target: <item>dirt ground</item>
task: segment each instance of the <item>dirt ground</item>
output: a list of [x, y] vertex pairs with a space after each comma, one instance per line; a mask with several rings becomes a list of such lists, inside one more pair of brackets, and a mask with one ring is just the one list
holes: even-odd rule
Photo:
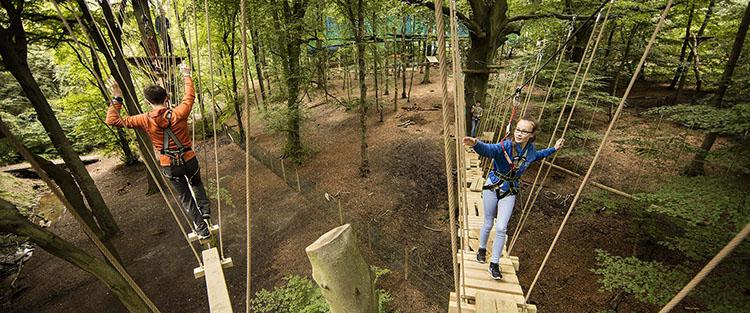
[[[379, 285], [391, 293], [395, 308], [402, 312], [446, 312], [448, 293], [435, 296], [435, 290], [451, 290], [451, 264], [442, 127], [442, 111], [433, 109], [441, 103], [437, 71], [433, 71], [432, 84], [419, 85], [420, 75], [416, 75], [410, 103], [399, 98], [399, 111], [393, 111], [393, 88], [384, 98], [385, 120], [379, 123], [376, 110], [372, 109], [367, 125], [371, 176], [359, 178], [360, 152], [359, 121], [358, 114], [332, 102], [320, 105], [322, 96], [307, 104], [302, 140], [312, 153], [299, 169], [299, 175], [318, 184], [318, 188], [341, 198], [345, 221], [372, 223], [397, 246], [408, 249], [424, 268], [412, 269], [416, 274], [406, 281], [398, 263], [382, 257], [383, 252], [363, 249], [370, 263], [394, 270]], [[144, 196], [146, 172], [142, 166], [122, 167], [115, 156], [88, 167], [122, 229], [122, 234], [115, 242], [130, 273], [163, 312], [205, 312], [208, 306], [203, 279], [193, 279], [192, 270], [198, 264], [159, 194]], [[614, 213], [573, 214], [530, 300], [543, 312], [597, 312], [611, 308], [613, 302], [619, 303], [619, 312], [638, 312], [655, 310], [621, 295], [598, 291], [597, 276], [589, 270], [595, 266], [595, 249], [604, 249], [618, 255], [627, 255], [632, 251], [631, 228], [627, 217]], [[311, 270], [303, 248], [338, 224], [338, 217], [308, 201], [262, 164], [253, 159], [251, 163], [252, 209], [252, 278], [254, 291], [279, 285], [286, 274], [310, 275]], [[14, 312], [125, 312], [123, 308], [101, 283], [90, 275], [38, 249], [26, 266], [20, 282], [29, 287], [17, 301]], [[234, 267], [224, 270], [235, 311], [244, 311], [245, 273], [246, 269], [245, 228], [244, 153], [222, 135], [219, 146], [221, 185], [230, 191], [233, 205], [223, 204], [221, 213], [225, 255], [233, 258]], [[557, 173], [552, 175], [538, 208], [533, 211], [514, 253], [521, 259], [520, 281], [526, 291], [562, 219], [570, 197], [554, 197], [574, 193], [579, 179]], [[637, 161], [613, 145], [609, 145], [592, 180], [618, 187], [639, 176]], [[267, 131], [257, 113], [250, 128], [254, 143], [276, 156], [281, 156], [284, 136]], [[93, 251], [69, 213], [51, 229], [64, 238]], [[212, 141], [197, 146], [205, 180], [215, 180]], [[614, 135], [616, 139], [637, 135], [639, 131], [627, 126], [643, 124], [643, 118], [626, 115]], [[341, 99], [346, 97], [339, 80], [332, 82], [331, 92]], [[607, 121], [606, 115], [597, 117], [591, 129], [602, 129]], [[661, 129], [668, 131], [676, 126], [663, 123]], [[413, 122], [407, 127], [397, 126], [407, 121]], [[533, 181], [534, 169], [527, 174]], [[563, 164], [572, 169], [576, 164]]]

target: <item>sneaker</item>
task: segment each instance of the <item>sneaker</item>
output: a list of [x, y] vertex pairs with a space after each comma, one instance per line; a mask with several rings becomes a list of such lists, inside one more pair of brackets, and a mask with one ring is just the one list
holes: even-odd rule
[[199, 230], [200, 229], [196, 229], [196, 231], [198, 235], [198, 239], [203, 240], [207, 239], [211, 237], [210, 229], [207, 227], [204, 228]]
[[482, 264], [486, 263], [486, 249], [482, 248], [479, 248], [477, 252], [476, 257], [477, 262]]
[[499, 264], [497, 263], [490, 263], [489, 268], [489, 270], [488, 270], [493, 280], [498, 280], [502, 279], [502, 275], [500, 270], [499, 268]]

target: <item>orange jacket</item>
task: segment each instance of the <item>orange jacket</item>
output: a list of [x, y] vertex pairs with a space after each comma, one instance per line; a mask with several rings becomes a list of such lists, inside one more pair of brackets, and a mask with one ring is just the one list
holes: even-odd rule
[[[118, 127], [137, 128], [145, 130], [149, 135], [157, 152], [163, 148], [163, 139], [164, 133], [163, 129], [167, 128], [169, 123], [165, 116], [169, 108], [161, 105], [155, 107], [149, 112], [126, 117], [120, 117], [121, 102], [113, 101], [109, 107], [106, 118], [106, 124]], [[195, 93], [193, 83], [190, 76], [184, 76], [185, 93], [181, 103], [174, 108], [171, 119], [172, 123], [171, 128], [184, 147], [192, 147], [191, 139], [188, 126], [188, 118], [195, 100]], [[159, 159], [161, 166], [170, 166], [170, 158], [166, 155], [160, 155]], [[185, 162], [195, 157], [195, 152], [191, 150], [184, 153]], [[177, 145], [170, 140], [170, 149], [177, 149]]]

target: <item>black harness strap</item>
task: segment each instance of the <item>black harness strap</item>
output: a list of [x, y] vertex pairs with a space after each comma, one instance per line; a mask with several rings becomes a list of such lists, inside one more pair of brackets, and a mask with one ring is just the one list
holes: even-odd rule
[[[166, 155], [170, 157], [170, 162], [172, 166], [179, 166], [183, 165], [185, 161], [183, 157], [184, 153], [192, 149], [189, 147], [185, 147], [174, 133], [171, 128], [172, 124], [171, 125], [172, 110], [167, 110], [166, 116], [168, 123], [167, 127], [163, 129], [163, 146], [160, 152], [162, 155]], [[170, 138], [178, 148], [175, 150], [169, 148], [169, 142]]]
[[[514, 183], [521, 177], [516, 175], [517, 171], [526, 161], [526, 157], [528, 150], [528, 143], [520, 156], [513, 156], [515, 150], [511, 141], [511, 152], [510, 157], [503, 147], [501, 147], [506, 158], [509, 162], [510, 170], [506, 175], [500, 173], [496, 171], [493, 171], [494, 175], [499, 178], [498, 182], [491, 185], [483, 186], [482, 190], [495, 190], [498, 200], [510, 195], [516, 195], [520, 191], [516, 188]], [[508, 182], [508, 190], [500, 193], [503, 182]]]

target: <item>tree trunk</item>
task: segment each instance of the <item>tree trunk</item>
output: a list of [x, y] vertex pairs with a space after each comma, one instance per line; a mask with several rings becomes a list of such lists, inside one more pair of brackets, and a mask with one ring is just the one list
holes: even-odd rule
[[[281, 63], [286, 84], [287, 92], [287, 113], [286, 128], [287, 140], [285, 148], [285, 155], [298, 163], [302, 162], [303, 154], [303, 149], [300, 137], [300, 121], [299, 102], [300, 82], [303, 75], [300, 64], [301, 49], [303, 29], [302, 20], [305, 14], [307, 3], [308, 2], [297, 0], [290, 4], [280, 5], [273, 8], [273, 18], [276, 28], [283, 31], [278, 32], [279, 38], [278, 46], [282, 52]], [[281, 23], [285, 24], [282, 29]]]
[[[138, 163], [138, 156], [134, 153], [130, 147], [130, 143], [123, 129], [119, 128], [115, 128], [114, 131], [120, 147], [123, 153], [123, 157], [122, 160], [125, 165], [133, 165]], [[102, 78], [103, 77], [98, 57], [93, 54], [98, 53], [92, 48], [90, 49], [93, 75]], [[105, 86], [100, 86], [96, 84], [102, 95], [105, 103], [106, 103], [110, 100]], [[83, 60], [81, 60], [81, 64], [83, 64]], [[75, 49], [71, 46], [74, 51]]]
[[378, 313], [378, 303], [374, 283], [374, 275], [360, 253], [355, 235], [349, 223], [333, 229], [322, 236], [309, 246], [305, 250], [312, 266], [312, 274], [313, 278], [320, 288], [321, 292], [330, 308], [331, 313]]
[[73, 208], [81, 218], [81, 222], [85, 223], [93, 232], [96, 237], [100, 239], [118, 261], [122, 261], [120, 257], [111, 241], [97, 224], [92, 213], [88, 207], [81, 194], [81, 190], [69, 172], [60, 166], [53, 163], [35, 154], [31, 153], [27, 147], [13, 134], [10, 132], [10, 128], [0, 118], [0, 132], [8, 141], [11, 146], [22, 156], [29, 156], [40, 165], [41, 169], [51, 178], [60, 189], [65, 197], [73, 206]]
[[[129, 68], [121, 49], [113, 49], [114, 55], [105, 52], [104, 56], [112, 75], [119, 85], [123, 87], [125, 107], [129, 114], [136, 114], [140, 112], [140, 108], [136, 90], [130, 73]], [[102, 32], [95, 28], [96, 24], [84, 0], [76, 0], [79, 8], [82, 13], [84, 25], [89, 36], [100, 51], [108, 51], [109, 47]], [[154, 154], [153, 145], [149, 136], [145, 131], [138, 129], [136, 132], [138, 138], [137, 143], [138, 148], [145, 165], [150, 168], [155, 173], [159, 173], [159, 169]], [[153, 180], [150, 175], [147, 175], [148, 187], [146, 194], [148, 195], [158, 192], [158, 184], [167, 189], [165, 181], [157, 174], [157, 181]], [[110, 25], [114, 25], [115, 21], [111, 8], [108, 2], [102, 1], [100, 5], [105, 18]], [[110, 41], [121, 47], [122, 39], [122, 34], [119, 28], [115, 27], [108, 30]]]
[[[100, 192], [66, 136], [53, 111], [35, 79], [32, 74], [27, 61], [27, 44], [25, 31], [21, 23], [20, 15], [23, 9], [22, 3], [16, 12], [8, 12], [11, 21], [8, 30], [0, 32], [0, 54], [3, 58], [5, 67], [16, 79], [37, 113], [37, 118], [42, 124], [57, 151], [65, 162], [82, 191], [106, 237], [111, 237], [118, 233], [119, 229]], [[14, 14], [18, 14], [17, 18]]]
[[[413, 62], [411, 74], [410, 73], [409, 87], [407, 95], [407, 103], [410, 103], [410, 98], [411, 92], [413, 87], [414, 75], [417, 69], [417, 65], [414, 46], [414, 42], [410, 41], [409, 45], [410, 49], [410, 61]], [[417, 27], [412, 27], [413, 31]], [[415, 23], [412, 24], [415, 25]]]
[[298, 97], [300, 81], [300, 68], [299, 64], [300, 50], [299, 46], [295, 42], [288, 45], [289, 58], [287, 84], [287, 107], [289, 114], [287, 128], [287, 144], [286, 151], [293, 160], [299, 162], [302, 157], [302, 149], [300, 135], [300, 121]]
[[389, 54], [389, 48], [387, 42], [387, 29], [386, 27], [386, 32], [384, 35], [383, 46], [384, 44], [384, 55], [385, 53], [384, 60], [384, 81], [385, 89], [383, 95], [389, 95], [389, 77], [390, 77], [388, 72], [390, 68], [389, 63], [388, 52]]
[[361, 139], [361, 163], [359, 171], [361, 177], [366, 177], [370, 174], [367, 138], [367, 115], [368, 107], [366, 99], [367, 94], [366, 77], [365, 50], [365, 33], [363, 0], [357, 0], [356, 35], [357, 54], [358, 72], [360, 88], [360, 95], [359, 99], [360, 115]]
[[[383, 108], [380, 103], [379, 94], [379, 72], [378, 68], [379, 64], [378, 49], [378, 43], [376, 39], [373, 45], [373, 54], [374, 76], [374, 89], [375, 93], [376, 107], [379, 113], [379, 121], [382, 122], [384, 121], [384, 112]], [[377, 24], [376, 13], [373, 9], [371, 22], [373, 26], [373, 38], [377, 38]]]
[[426, 57], [429, 53], [429, 36], [426, 36], [426, 38], [424, 42], [424, 47], [423, 51], [424, 55], [424, 75], [421, 84], [427, 84], [431, 83], [430, 78], [430, 73], [431, 65], [429, 61], [428, 61]]
[[261, 54], [259, 42], [260, 39], [257, 32], [253, 26], [252, 21], [249, 25], [252, 45], [254, 62], [262, 99], [265, 104], [266, 99], [266, 95], [264, 83], [264, 74], [261, 65], [260, 54]]
[[396, 30], [394, 27], [393, 34], [393, 66], [394, 88], [394, 112], [398, 112], [398, 77], [399, 69], [397, 55], [398, 57], [398, 45], [396, 35]]
[[232, 98], [239, 130], [239, 140], [243, 141], [245, 137], [244, 132], [245, 132], [242, 121], [242, 111], [238, 93], [239, 85], [236, 73], [236, 64], [235, 60], [236, 52], [236, 38], [235, 34], [237, 15], [237, 10], [235, 10], [232, 15], [232, 20], [230, 24], [230, 35], [231, 39], [229, 44], [226, 44], [228, 51], [228, 56], [230, 63], [230, 68], [232, 84]]
[[160, 53], [159, 47], [153, 23], [151, 19], [150, 7], [149, 6], [147, 0], [132, 0], [134, 15], [140, 18], [135, 18], [138, 28], [143, 47], [146, 51], [148, 56], [152, 58], [153, 65], [157, 65], [164, 69], [157, 58]]
[[688, 19], [685, 31], [685, 37], [681, 49], [677, 68], [674, 76], [670, 84], [669, 88], [675, 88], [681, 75], [684, 70], [684, 61], [686, 56], [686, 52], [690, 37], [691, 29], [695, 6], [695, 0], [692, 0], [688, 18]]
[[[627, 63], [630, 56], [630, 53], [634, 36], [633, 36], [637, 31], [640, 27], [640, 24], [634, 24], [631, 30], [626, 34], [624, 33], [620, 36], [627, 37], [626, 46], [619, 64], [618, 69], [615, 73], [615, 77], [610, 86], [610, 95], [615, 96], [620, 77], [620, 75], [624, 69]], [[612, 114], [612, 105], [610, 105], [609, 119], [611, 122]]]
[[78, 248], [54, 234], [30, 222], [18, 212], [17, 208], [4, 200], [0, 198], [0, 232], [11, 233], [28, 238], [49, 253], [85, 271], [98, 279], [107, 286], [122, 303], [129, 312], [136, 313], [142, 312], [146, 313], [151, 312], [147, 305], [138, 296], [135, 290], [131, 288], [123, 277], [110, 265]]
[[401, 38], [401, 44], [400, 49], [401, 61], [402, 89], [401, 98], [407, 98], [406, 89], [406, 69], [407, 65], [406, 54], [406, 28], [407, 16], [404, 14], [403, 18]]
[[[715, 6], [715, 0], [711, 0], [707, 8], [706, 14], [696, 36], [695, 35], [696, 40], [690, 48], [690, 54], [688, 55], [687, 64], [692, 64], [692, 66], [696, 81], [695, 96], [691, 97], [691, 104], [695, 103], [696, 97], [701, 92], [702, 86], [702, 81], [699, 70], [698, 47], [701, 43], [700, 38], [702, 38], [703, 34], [712, 15], [714, 4]], [[685, 83], [687, 75], [687, 71], [683, 69], [679, 80], [677, 93], [674, 97], [673, 104], [675, 103]]]
[[[712, 101], [714, 106], [718, 108], [723, 108], [723, 99], [729, 86], [730, 86], [734, 70], [741, 53], [750, 23], [750, 3], [747, 4], [743, 17], [736, 35], [732, 50], [730, 54], [721, 79], [716, 92]], [[704, 166], [706, 158], [718, 135], [717, 133], [707, 132], [704, 138], [703, 143], [700, 149], [696, 154], [691, 162], [685, 170], [685, 174], [689, 176], [694, 176], [703, 175], [705, 172]]]

